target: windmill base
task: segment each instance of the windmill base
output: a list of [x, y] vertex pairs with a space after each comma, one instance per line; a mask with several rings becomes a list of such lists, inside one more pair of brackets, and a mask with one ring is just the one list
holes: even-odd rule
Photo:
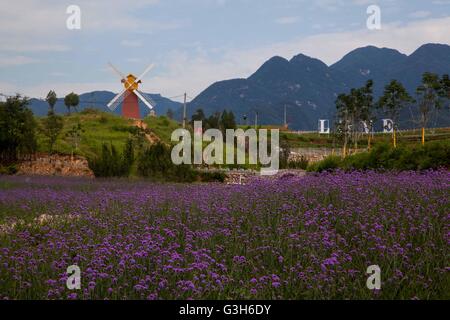
[[141, 119], [140, 114], [138, 101], [138, 97], [133, 93], [129, 93], [124, 99], [122, 109], [122, 113], [123, 117], [127, 118], [136, 119]]

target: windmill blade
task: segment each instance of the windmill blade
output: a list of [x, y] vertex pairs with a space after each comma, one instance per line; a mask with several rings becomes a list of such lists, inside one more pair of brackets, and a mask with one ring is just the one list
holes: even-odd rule
[[120, 76], [121, 80], [125, 79], [125, 75], [122, 73], [113, 65], [112, 64], [111, 62], [108, 62], [108, 64], [114, 72], [115, 72]]
[[146, 106], [151, 110], [154, 108], [142, 95], [138, 90], [133, 90], [133, 91]]
[[111, 105], [112, 107], [113, 105], [127, 90], [128, 89], [124, 89], [123, 91], [118, 94], [107, 104], [108, 108], [109, 108], [113, 111], [116, 108], [112, 109], [111, 109]]
[[109, 108], [113, 111], [119, 106], [130, 93], [129, 89], [128, 91], [127, 89], [125, 93], [123, 93], [114, 103], [113, 102]]
[[[114, 97], [107, 105], [113, 112], [121, 102], [130, 94], [130, 90], [128, 90], [131, 86], [133, 84], [128, 84], [128, 86], [127, 87], [123, 89], [123, 91]], [[123, 99], [118, 99], [121, 98]]]
[[154, 108], [157, 104], [151, 97], [150, 95], [139, 90], [136, 90], [153, 106]]
[[135, 81], [137, 83], [151, 70], [154, 66], [154, 64], [150, 64], [144, 71]]

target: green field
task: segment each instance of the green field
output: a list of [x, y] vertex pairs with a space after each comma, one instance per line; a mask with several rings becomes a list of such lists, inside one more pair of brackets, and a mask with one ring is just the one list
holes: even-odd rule
[[[58, 139], [55, 148], [55, 152], [63, 154], [69, 154], [73, 151], [70, 141], [65, 135], [74, 125], [81, 124], [84, 131], [81, 135], [81, 139], [78, 150], [74, 150], [74, 154], [90, 157], [98, 154], [101, 149], [103, 143], [111, 144], [118, 150], [122, 150], [123, 147], [135, 128], [133, 121], [110, 113], [90, 110], [87, 112], [76, 113], [64, 116], [64, 128]], [[159, 117], [148, 117], [144, 119], [149, 129], [163, 141], [169, 144], [171, 132], [180, 126], [178, 123], [163, 116]], [[38, 152], [48, 152], [48, 147], [45, 138], [41, 133], [38, 133]], [[40, 123], [42, 118], [36, 119]]]
[[[332, 134], [328, 135], [316, 133], [297, 133], [286, 131], [282, 131], [280, 134], [280, 139], [286, 139], [291, 148], [312, 148], [320, 147], [329, 148], [339, 148], [341, 144]], [[419, 129], [414, 130], [401, 131], [397, 133], [397, 140], [398, 144], [406, 144], [408, 145], [421, 143], [421, 133]], [[426, 141], [447, 140], [450, 140], [450, 128], [438, 128], [436, 129], [427, 129], [425, 137]], [[376, 133], [374, 136], [373, 143], [382, 142], [391, 142], [392, 138], [392, 134]], [[358, 147], [367, 147], [367, 135], [364, 135], [358, 143]]]
[[[81, 136], [81, 140], [77, 150], [73, 150], [75, 154], [88, 157], [96, 155], [101, 149], [103, 143], [111, 144], [118, 150], [122, 150], [126, 141], [136, 129], [133, 121], [114, 114], [91, 110], [64, 116], [64, 128], [62, 133], [59, 137], [55, 146], [55, 152], [63, 154], [69, 154], [73, 151], [70, 141], [65, 134], [76, 124], [81, 123], [84, 131]], [[291, 148], [341, 148], [341, 142], [332, 135], [327, 135], [311, 132], [298, 133], [285, 130], [276, 126], [260, 126], [257, 128], [272, 129], [280, 129], [280, 139], [288, 143]], [[165, 143], [170, 144], [171, 133], [176, 129], [181, 127], [181, 124], [164, 116], [158, 117], [146, 117], [144, 120], [149, 130], [161, 139]], [[409, 145], [420, 144], [421, 139], [420, 130], [411, 130], [407, 131], [399, 131], [397, 137], [399, 145]], [[450, 140], [450, 128], [426, 129], [426, 141], [446, 140]], [[390, 142], [392, 138], [390, 134], [376, 133], [371, 143], [375, 143]], [[41, 133], [38, 133], [38, 152], [48, 152], [48, 147], [45, 138]], [[358, 143], [358, 148], [363, 148], [367, 147], [367, 137], [365, 134]], [[240, 126], [241, 129], [254, 128], [251, 126]], [[36, 119], [40, 123], [42, 118]]]

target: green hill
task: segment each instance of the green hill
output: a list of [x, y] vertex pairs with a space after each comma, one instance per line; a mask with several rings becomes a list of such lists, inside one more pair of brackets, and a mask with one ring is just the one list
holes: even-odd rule
[[[66, 137], [66, 133], [74, 126], [80, 122], [84, 131], [81, 136], [78, 150], [74, 150], [75, 154], [89, 157], [98, 154], [101, 149], [103, 143], [113, 144], [117, 150], [121, 150], [125, 144], [127, 139], [137, 130], [135, 122], [117, 115], [90, 109], [77, 113], [64, 116], [64, 128], [62, 133], [59, 137], [55, 147], [55, 151], [62, 154], [71, 154], [72, 150], [70, 139]], [[328, 148], [335, 147], [340, 148], [340, 143], [334, 139], [332, 135], [320, 135], [317, 133], [304, 133], [298, 134], [280, 129], [280, 138], [288, 143], [291, 148], [300, 148], [323, 147]], [[176, 129], [181, 127], [181, 124], [164, 116], [158, 117], [147, 117], [143, 120], [149, 130], [161, 140], [166, 143], [170, 144], [171, 133]], [[400, 144], [416, 144], [420, 142], [420, 132], [415, 130], [400, 132], [398, 138]], [[441, 128], [443, 129], [431, 129], [427, 130], [427, 141], [438, 140], [446, 140], [450, 139], [450, 129]], [[38, 152], [48, 152], [48, 147], [45, 138], [40, 132], [38, 135]], [[392, 137], [388, 134], [377, 134], [373, 142], [389, 142]], [[360, 147], [366, 147], [366, 139], [362, 138], [359, 144]], [[245, 130], [251, 126], [239, 126]], [[40, 117], [36, 119], [39, 123], [44, 118]], [[263, 126], [263, 128], [269, 129], [276, 127]]]
[[[99, 153], [103, 143], [111, 144], [121, 151], [127, 140], [137, 129], [133, 120], [128, 119], [109, 113], [88, 109], [82, 112], [64, 116], [64, 127], [63, 131], [60, 135], [55, 146], [55, 151], [62, 154], [71, 154], [72, 150], [72, 146], [70, 140], [66, 135], [71, 128], [80, 122], [83, 130], [78, 148], [74, 153], [79, 155], [88, 157], [93, 156]], [[180, 124], [163, 116], [158, 117], [146, 117], [144, 121], [149, 129], [164, 142], [170, 143], [170, 136], [172, 131], [180, 127]], [[40, 133], [38, 133], [38, 152], [48, 152], [48, 147], [45, 137]], [[40, 117], [36, 119], [40, 123], [44, 118]]]

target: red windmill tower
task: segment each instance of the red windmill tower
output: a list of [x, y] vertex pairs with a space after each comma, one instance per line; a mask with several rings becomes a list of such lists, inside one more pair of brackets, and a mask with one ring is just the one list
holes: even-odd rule
[[132, 73], [126, 76], [122, 73], [109, 62], [109, 66], [119, 75], [124, 86], [124, 89], [111, 100], [107, 105], [113, 112], [121, 102], [123, 102], [122, 111], [122, 115], [127, 118], [136, 119], [140, 119], [139, 105], [138, 100], [140, 99], [151, 111], [154, 107], [153, 101], [144, 94], [138, 90], [138, 85], [142, 82], [141, 80], [153, 67], [153, 65], [149, 65], [139, 77], [135, 77]]

